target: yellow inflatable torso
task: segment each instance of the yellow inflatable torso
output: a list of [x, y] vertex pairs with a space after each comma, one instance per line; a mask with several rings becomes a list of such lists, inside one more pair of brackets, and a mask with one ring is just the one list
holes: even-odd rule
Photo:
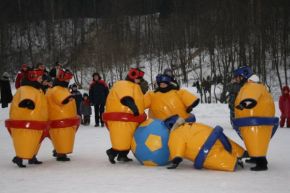
[[[30, 120], [43, 121], [47, 121], [48, 117], [48, 113], [47, 102], [44, 94], [42, 90], [33, 88], [34, 87], [28, 86], [21, 86], [17, 91], [13, 98], [11, 105], [10, 112], [10, 119], [17, 120]], [[35, 104], [35, 109], [31, 110], [26, 108], [21, 108], [18, 106], [20, 102], [25, 99], [29, 99], [32, 100]]]
[[256, 83], [248, 82], [241, 88], [239, 92], [235, 101], [235, 106], [237, 106], [242, 101], [246, 99], [253, 99], [257, 101], [257, 105], [253, 108], [249, 109], [242, 109], [244, 110], [235, 109], [235, 112], [236, 118], [247, 117], [251, 116], [252, 117], [272, 117], [275, 115], [275, 111], [274, 102], [272, 97], [265, 86], [266, 85]]
[[178, 115], [184, 119], [188, 118], [190, 114], [186, 112], [186, 108], [194, 103], [197, 99], [197, 97], [192, 94], [184, 89], [179, 89], [181, 90], [172, 90], [168, 92], [164, 93], [160, 92], [155, 92], [151, 91], [147, 92], [145, 96], [145, 100], [146, 108], [149, 108], [149, 116], [152, 118], [156, 118], [162, 120], [164, 120], [174, 115]]
[[135, 103], [138, 108], [139, 112], [144, 112], [144, 102], [143, 98], [144, 96], [139, 85], [129, 81], [122, 80], [115, 83], [109, 93], [106, 102], [106, 112], [119, 112], [132, 113], [130, 109], [128, 107], [121, 104], [121, 99], [127, 96], [131, 97], [134, 99]]
[[[21, 86], [17, 91], [13, 98], [10, 109], [10, 119], [12, 122], [16, 120], [21, 120], [29, 122], [32, 121], [39, 121], [45, 124], [48, 120], [48, 111], [47, 102], [44, 94], [42, 90], [29, 86]], [[16, 156], [25, 159], [31, 159], [35, 155], [36, 155], [40, 146], [41, 138], [43, 134], [43, 129], [31, 128], [32, 129], [22, 128], [10, 128], [11, 136], [13, 140], [14, 148], [15, 148]], [[35, 107], [33, 110], [26, 108], [20, 108], [19, 105], [20, 102], [28, 99], [33, 101]]]
[[[129, 81], [122, 80], [115, 83], [110, 91], [106, 101], [106, 108], [105, 113], [117, 112], [133, 114], [131, 110], [126, 106], [122, 105], [121, 102], [122, 98], [127, 97], [131, 97], [134, 101], [139, 111], [140, 116], [144, 111], [144, 96], [139, 85]], [[130, 150], [131, 143], [135, 130], [140, 123], [134, 122], [117, 121], [113, 121], [107, 120], [106, 124], [110, 132], [110, 137], [112, 145], [112, 148], [119, 151]]]
[[60, 86], [55, 86], [55, 87], [48, 89], [48, 90], [46, 94], [47, 99], [49, 108], [48, 113], [49, 111], [49, 119], [52, 120], [56, 120], [70, 118], [75, 117], [77, 114], [76, 106], [75, 101], [76, 100], [72, 99], [66, 104], [62, 104], [62, 103], [65, 99], [71, 95], [71, 94], [68, 89]]
[[[71, 98], [68, 103], [64, 104], [63, 105], [63, 101], [68, 98], [71, 94], [68, 89], [60, 86], [55, 86], [47, 91], [46, 95], [49, 107], [49, 120], [56, 124], [72, 120], [77, 118], [77, 112], [76, 107], [75, 100]], [[64, 154], [72, 153], [74, 144], [75, 134], [77, 130], [78, 125], [74, 124], [66, 127], [55, 127], [51, 126], [49, 130], [50, 137], [57, 153]]]

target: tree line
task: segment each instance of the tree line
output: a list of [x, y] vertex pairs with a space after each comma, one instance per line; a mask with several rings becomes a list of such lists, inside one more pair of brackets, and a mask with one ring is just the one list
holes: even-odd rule
[[[24, 19], [19, 22], [9, 22], [2, 18], [0, 25], [0, 53], [1, 71], [7, 71], [14, 72], [21, 63], [36, 63], [40, 61], [47, 64], [51, 64], [57, 61], [69, 64], [74, 71], [82, 72], [88, 68], [92, 68], [101, 72], [104, 78], [112, 81], [123, 78], [128, 67], [133, 64], [139, 66], [145, 61], [149, 63], [151, 70], [157, 69], [161, 71], [167, 67], [173, 68], [179, 81], [186, 84], [193, 81], [206, 79], [210, 80], [212, 84], [216, 84], [217, 76], [225, 91], [226, 86], [232, 77], [232, 72], [237, 66], [250, 65], [263, 81], [271, 85], [271, 76], [278, 77], [280, 87], [288, 83], [287, 78], [287, 71], [290, 67], [289, 60], [289, 15], [290, 1], [284, 0], [164, 0], [153, 3], [153, 1], [135, 1], [106, 1], [110, 3], [101, 5], [101, 1], [88, 1], [95, 12], [87, 9], [89, 13], [96, 13], [92, 16], [78, 13], [84, 13], [84, 8], [78, 11], [77, 7], [83, 8], [79, 1], [73, 0], [67, 9], [64, 3], [61, 8], [45, 13], [51, 17], [43, 17], [38, 20]], [[97, 16], [97, 10], [107, 10], [106, 14]], [[133, 13], [128, 10], [140, 10], [142, 11]], [[210, 73], [206, 74], [205, 69], [210, 69]], [[82, 84], [83, 77], [77, 79]], [[43, 5], [43, 9], [52, 5]], [[153, 75], [149, 81], [154, 81]], [[188, 77], [193, 73], [195, 77]], [[48, 1], [54, 3], [58, 1]]]

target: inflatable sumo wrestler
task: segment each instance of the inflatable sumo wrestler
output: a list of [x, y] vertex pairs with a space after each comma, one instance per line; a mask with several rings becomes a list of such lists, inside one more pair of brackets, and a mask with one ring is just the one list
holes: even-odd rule
[[57, 161], [70, 161], [66, 154], [72, 153], [74, 144], [75, 136], [77, 129], [80, 124], [80, 118], [77, 114], [76, 106], [75, 101], [68, 88], [69, 82], [73, 75], [69, 70], [59, 69], [57, 72], [53, 87], [47, 91], [46, 95], [48, 103], [48, 111], [50, 124], [49, 127], [49, 135], [55, 149], [55, 155]]
[[112, 148], [107, 150], [106, 152], [109, 158], [109, 161], [113, 164], [115, 164], [115, 157], [118, 156], [116, 160], [126, 162], [133, 160], [127, 157], [129, 152], [133, 137], [135, 131], [139, 124], [145, 120], [146, 120], [146, 115], [144, 112], [144, 100], [143, 94], [139, 85], [140, 79], [144, 76], [144, 72], [137, 68], [131, 68], [125, 80], [118, 81], [115, 83], [110, 91], [106, 101], [106, 110], [103, 115], [103, 119], [110, 133]]
[[195, 122], [195, 116], [190, 113], [194, 107], [198, 105], [199, 99], [194, 95], [184, 89], [177, 89], [169, 83], [172, 82], [172, 78], [169, 76], [164, 74], [160, 74], [156, 76], [156, 81], [158, 86], [156, 90], [147, 92], [145, 96], [145, 107], [149, 109], [149, 117], [151, 118], [163, 120], [176, 114], [188, 122]]
[[268, 164], [266, 157], [269, 144], [271, 138], [274, 134], [278, 126], [279, 118], [274, 117], [275, 113], [274, 101], [266, 86], [259, 82], [259, 78], [253, 73], [252, 69], [247, 66], [243, 66], [235, 70], [235, 75], [241, 76], [244, 83], [237, 96], [235, 102], [235, 114], [236, 116], [233, 122], [234, 124], [234, 128], [242, 138], [244, 142], [249, 155], [251, 159], [245, 161], [256, 163], [256, 166], [251, 168], [251, 170], [256, 171], [268, 170], [267, 164]]
[[185, 158], [194, 162], [194, 168], [199, 169], [205, 168], [208, 169], [224, 171], [234, 171], [239, 164], [242, 168], [244, 163], [238, 158], [242, 158], [245, 152], [243, 148], [233, 141], [224, 135], [223, 130], [219, 125], [214, 128], [201, 123], [186, 123], [185, 120], [178, 116], [173, 116], [164, 121], [166, 126], [171, 130], [168, 143], [170, 154], [171, 164], [167, 169], [175, 169], [184, 158]]
[[10, 119], [6, 120], [5, 124], [12, 138], [16, 155], [17, 156], [13, 158], [12, 162], [16, 164], [20, 167], [26, 167], [23, 163], [23, 159], [29, 159], [28, 164], [41, 164], [42, 162], [38, 161], [36, 157], [44, 131], [48, 126], [48, 113], [47, 102], [44, 94], [41, 88], [42, 77], [44, 72], [41, 70], [37, 70], [29, 69], [26, 75], [23, 79], [20, 87], [17, 91], [13, 98], [10, 110]]

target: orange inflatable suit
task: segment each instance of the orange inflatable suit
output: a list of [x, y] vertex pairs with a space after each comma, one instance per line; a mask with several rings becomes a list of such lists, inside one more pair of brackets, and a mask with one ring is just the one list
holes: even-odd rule
[[50, 124], [49, 133], [52, 142], [56, 152], [57, 161], [70, 161], [66, 154], [72, 153], [74, 144], [75, 136], [77, 129], [80, 124], [80, 119], [77, 113], [75, 101], [68, 89], [68, 85], [71, 78], [72, 78], [72, 74], [68, 70], [59, 69], [57, 73], [53, 88], [49, 89], [46, 94], [47, 99], [48, 103], [48, 111]]
[[126, 80], [122, 80], [115, 83], [110, 91], [106, 101], [106, 110], [103, 116], [103, 120], [105, 121], [106, 125], [109, 130], [112, 147], [111, 149], [107, 150], [107, 154], [111, 163], [114, 164], [116, 155], [118, 161], [132, 161], [132, 159], [128, 158], [127, 155], [129, 153], [131, 144], [135, 130], [142, 121], [146, 120], [146, 115], [144, 112], [144, 103], [143, 94], [139, 85], [140, 80], [143, 76], [144, 72], [136, 68], [132, 68], [127, 75]]
[[267, 165], [268, 163], [266, 157], [269, 144], [271, 138], [274, 134], [278, 126], [279, 118], [275, 117], [275, 108], [273, 99], [271, 95], [264, 84], [260, 83], [258, 78], [252, 71], [249, 67], [241, 67], [234, 72], [242, 77], [245, 82], [238, 94], [235, 101], [235, 118], [233, 122], [234, 127], [243, 140], [249, 155], [252, 159], [248, 161], [256, 163], [256, 166], [250, 169], [254, 171], [258, 171], [267, 170]]
[[16, 155], [12, 161], [20, 167], [26, 167], [23, 163], [23, 159], [28, 159], [30, 164], [41, 164], [42, 162], [38, 161], [36, 157], [44, 131], [48, 126], [48, 113], [47, 102], [44, 94], [42, 90], [41, 91], [41, 86], [43, 71], [37, 70], [29, 69], [26, 76], [23, 79], [21, 86], [17, 91], [13, 98], [10, 110], [10, 117], [5, 123], [7, 128], [11, 135], [13, 142]]

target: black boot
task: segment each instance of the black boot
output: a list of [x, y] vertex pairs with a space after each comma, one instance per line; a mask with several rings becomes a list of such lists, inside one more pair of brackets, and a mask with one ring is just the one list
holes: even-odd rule
[[33, 156], [33, 158], [28, 160], [29, 165], [30, 164], [34, 164], [39, 165], [37, 164], [42, 164], [42, 162], [37, 159], [36, 156]]
[[57, 153], [56, 150], [54, 150], [52, 151], [53, 155], [52, 153], [53, 157], [57, 157]]
[[127, 156], [129, 152], [129, 150], [125, 151], [121, 151], [118, 156], [117, 159], [118, 161], [127, 162], [133, 161], [133, 160], [127, 157]]
[[267, 164], [268, 164], [266, 157], [258, 157], [260, 158], [256, 158], [256, 166], [251, 168], [252, 171], [263, 171], [268, 170]]
[[176, 169], [180, 163], [181, 163], [183, 159], [180, 157], [176, 157], [171, 161], [171, 165], [166, 168], [169, 169]]
[[70, 161], [70, 157], [69, 159], [66, 154], [57, 154], [57, 156], [56, 160], [59, 161], [65, 161], [63, 162], [67, 161]]
[[18, 167], [23, 168], [27, 167], [25, 166], [27, 165], [23, 165], [23, 160], [20, 158], [16, 156], [16, 157], [13, 158], [12, 162], [18, 165]]
[[114, 159], [116, 159], [114, 158], [118, 155], [118, 151], [117, 151], [112, 148], [111, 148], [107, 150], [106, 153], [108, 156], [109, 160], [111, 164], [115, 164], [116, 163]]
[[251, 159], [246, 159], [245, 162], [248, 163], [255, 164], [256, 163], [256, 159], [258, 158], [249, 158]]

